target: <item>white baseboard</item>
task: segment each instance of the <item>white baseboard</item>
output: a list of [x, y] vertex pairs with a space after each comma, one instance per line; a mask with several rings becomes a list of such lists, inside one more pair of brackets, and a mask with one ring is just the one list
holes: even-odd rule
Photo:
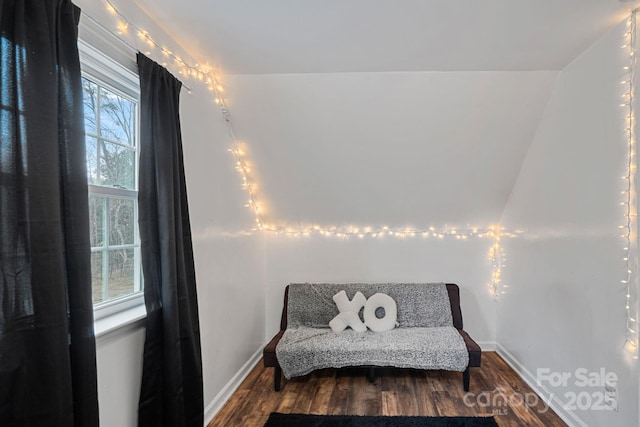
[[259, 361], [262, 356], [263, 348], [265, 346], [261, 346], [238, 371], [229, 381], [206, 407], [204, 416], [205, 422], [204, 427], [208, 425], [219, 411], [240, 385]]
[[537, 383], [536, 377], [524, 366], [508, 351], [498, 343], [496, 345], [496, 351], [505, 361], [546, 403], [565, 423], [571, 427], [589, 427], [574, 411], [565, 409], [565, 404], [557, 398], [557, 396], [546, 387]]

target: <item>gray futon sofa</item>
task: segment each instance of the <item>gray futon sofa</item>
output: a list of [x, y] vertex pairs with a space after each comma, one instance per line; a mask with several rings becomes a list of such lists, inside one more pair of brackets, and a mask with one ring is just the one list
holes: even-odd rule
[[[481, 366], [481, 348], [463, 329], [459, 290], [456, 284], [411, 283], [369, 284], [318, 284], [304, 283], [287, 285], [284, 295], [284, 302], [279, 331], [265, 347], [263, 353], [264, 367], [274, 367], [274, 390], [280, 391], [282, 373], [287, 378], [304, 375], [318, 369], [362, 366], [368, 368], [368, 378], [373, 381], [375, 367], [389, 367], [459, 371], [463, 373], [463, 389], [469, 391], [470, 373], [468, 368]], [[357, 332], [349, 328], [337, 333], [329, 328], [329, 322], [340, 313], [332, 297], [342, 290], [346, 291], [348, 298], [352, 299], [358, 291], [368, 298], [377, 293], [384, 293], [393, 298], [397, 306], [397, 323], [394, 329], [382, 332]]]

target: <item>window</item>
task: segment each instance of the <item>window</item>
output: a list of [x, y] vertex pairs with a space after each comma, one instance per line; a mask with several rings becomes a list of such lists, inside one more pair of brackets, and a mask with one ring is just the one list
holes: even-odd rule
[[103, 315], [122, 310], [141, 303], [140, 241], [138, 230], [137, 174], [138, 164], [138, 109], [139, 87], [137, 76], [88, 46], [81, 43], [80, 48], [83, 76], [82, 80], [85, 121], [85, 134], [89, 196], [92, 282], [93, 303], [96, 309], [96, 318], [102, 317], [98, 313], [105, 309]]

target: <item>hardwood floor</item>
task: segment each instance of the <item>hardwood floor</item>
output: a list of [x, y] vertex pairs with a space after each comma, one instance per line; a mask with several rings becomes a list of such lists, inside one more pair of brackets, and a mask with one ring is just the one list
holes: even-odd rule
[[483, 352], [482, 368], [472, 368], [471, 375], [470, 394], [465, 395], [462, 386], [462, 374], [457, 372], [380, 368], [376, 369], [376, 377], [373, 383], [367, 382], [365, 369], [359, 368], [321, 370], [306, 376], [283, 381], [282, 392], [273, 391], [273, 368], [263, 368], [261, 361], [251, 372], [230, 399], [207, 427], [262, 427], [271, 412], [325, 414], [382, 415], [477, 416], [494, 415], [499, 427], [524, 426], [553, 427], [566, 425], [495, 352]]

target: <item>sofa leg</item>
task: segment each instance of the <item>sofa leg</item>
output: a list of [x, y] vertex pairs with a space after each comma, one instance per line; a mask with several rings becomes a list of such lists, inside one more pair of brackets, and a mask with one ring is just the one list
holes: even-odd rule
[[373, 383], [375, 378], [375, 368], [372, 366], [367, 368], [367, 378], [370, 383]]
[[274, 367], [274, 390], [278, 393], [281, 389], [281, 379], [282, 371], [280, 367]]
[[469, 390], [470, 378], [470, 369], [468, 366], [463, 373], [463, 387], [465, 392], [468, 392]]

